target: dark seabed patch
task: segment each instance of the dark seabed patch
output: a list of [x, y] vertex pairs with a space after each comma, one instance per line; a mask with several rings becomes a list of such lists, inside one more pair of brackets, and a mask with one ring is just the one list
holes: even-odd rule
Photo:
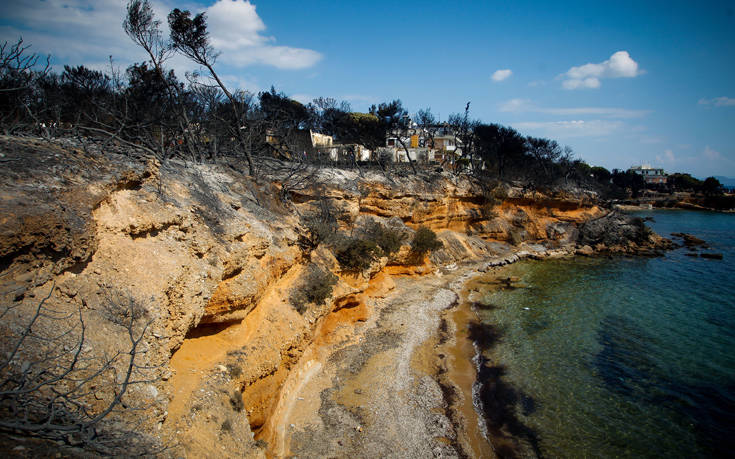
[[641, 327], [631, 320], [618, 315], [609, 315], [602, 322], [597, 336], [602, 349], [594, 358], [595, 373], [601, 378], [607, 389], [629, 398], [633, 403], [671, 410], [673, 419], [684, 428], [694, 427], [701, 449], [716, 457], [731, 457], [735, 451], [735, 384], [720, 386], [716, 384], [694, 385], [673, 378], [661, 369], [647, 351], [652, 345], [654, 338]]
[[644, 399], [649, 390], [660, 383], [658, 376], [661, 372], [654, 361], [646, 351], [652, 340], [642, 327], [631, 320], [619, 315], [609, 315], [602, 320], [598, 334], [598, 341], [603, 348], [595, 357], [593, 363], [598, 375], [604, 382], [608, 390], [628, 396], [636, 394]]
[[[537, 433], [522, 422], [518, 415], [519, 410], [526, 415], [536, 410], [536, 403], [533, 398], [519, 390], [507, 381], [505, 377], [507, 372], [505, 367], [501, 365], [492, 365], [482, 352], [477, 356], [478, 377], [477, 392], [496, 453], [500, 458], [509, 458], [522, 457], [524, 448], [518, 440], [526, 441], [537, 457], [541, 457]], [[470, 322], [468, 336], [479, 346], [482, 351], [489, 350], [501, 340], [503, 333], [498, 327], [478, 322]]]

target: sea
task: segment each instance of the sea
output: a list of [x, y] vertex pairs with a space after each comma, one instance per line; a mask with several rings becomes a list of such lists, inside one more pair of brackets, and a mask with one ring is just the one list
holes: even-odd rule
[[[691, 233], [707, 242], [708, 248], [673, 250], [658, 258], [624, 257], [526, 261], [508, 267], [507, 275], [520, 277], [520, 287], [488, 293], [477, 312], [480, 322], [476, 336], [481, 352], [479, 377], [476, 390], [489, 423], [526, 441], [536, 456], [560, 458], [649, 458], [735, 457], [735, 214], [676, 210], [654, 210], [637, 213], [659, 234], [666, 237], [675, 232]], [[723, 260], [704, 259], [691, 253], [722, 253]]]

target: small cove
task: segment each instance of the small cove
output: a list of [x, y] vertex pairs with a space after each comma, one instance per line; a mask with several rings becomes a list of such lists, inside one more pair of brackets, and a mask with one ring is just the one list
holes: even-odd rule
[[725, 457], [732, 450], [735, 431], [735, 358], [730, 351], [735, 343], [735, 283], [731, 278], [735, 253], [735, 215], [685, 211], [652, 211], [637, 214], [655, 219], [650, 223], [656, 232], [667, 237], [673, 232], [687, 232], [708, 241], [710, 248], [695, 251], [723, 253], [723, 260], [709, 260], [686, 255], [693, 250], [677, 249], [660, 258], [579, 258], [538, 262], [524, 261], [505, 268], [503, 276], [518, 276], [525, 288], [500, 290], [487, 293], [481, 301], [490, 306], [476, 310], [480, 322], [474, 338], [483, 350], [478, 390], [490, 424], [520, 436], [539, 455], [550, 457]]

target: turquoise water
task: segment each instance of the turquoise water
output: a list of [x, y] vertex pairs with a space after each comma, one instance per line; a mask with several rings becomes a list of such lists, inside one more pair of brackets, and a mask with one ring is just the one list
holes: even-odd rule
[[656, 219], [649, 224], [660, 234], [668, 237], [671, 232], [687, 232], [706, 240], [712, 248], [704, 251], [723, 253], [723, 261], [688, 257], [686, 249], [677, 249], [660, 258], [583, 259], [519, 263], [510, 267], [511, 274], [519, 276], [527, 287], [494, 293], [484, 300], [494, 307], [477, 311], [483, 324], [485, 365], [479, 381], [488, 385], [484, 399], [488, 416], [505, 416], [491, 421], [534, 444], [538, 454], [547, 457], [732, 457], [735, 453], [735, 234], [735, 215], [685, 211], [650, 211], [639, 215]]

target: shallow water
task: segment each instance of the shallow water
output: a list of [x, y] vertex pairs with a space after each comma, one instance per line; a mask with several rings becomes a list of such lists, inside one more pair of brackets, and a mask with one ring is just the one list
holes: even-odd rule
[[685, 211], [653, 211], [638, 214], [656, 219], [649, 224], [660, 234], [668, 237], [671, 232], [687, 232], [706, 240], [712, 248], [700, 251], [723, 253], [723, 261], [688, 257], [686, 249], [677, 249], [660, 258], [576, 259], [519, 263], [510, 267], [508, 274], [519, 276], [527, 288], [499, 291], [484, 299], [495, 307], [477, 311], [487, 333], [496, 335], [485, 344], [488, 370], [483, 378], [496, 378], [513, 388], [505, 403], [512, 409], [510, 425], [521, 423], [521, 435], [537, 444], [541, 455], [549, 457], [730, 457], [735, 449], [735, 247], [735, 215]]

